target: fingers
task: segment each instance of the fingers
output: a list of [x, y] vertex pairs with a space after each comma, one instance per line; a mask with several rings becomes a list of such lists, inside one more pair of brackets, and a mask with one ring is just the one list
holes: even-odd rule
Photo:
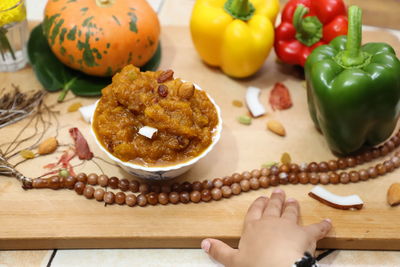
[[268, 202], [268, 198], [263, 196], [262, 196], [258, 198], [250, 205], [245, 218], [245, 224], [251, 221], [260, 219], [261, 218], [266, 205]]
[[295, 199], [291, 198], [288, 198], [286, 201], [282, 215], [282, 218], [284, 218], [293, 222], [297, 223], [298, 221], [300, 210], [299, 204], [298, 203]]
[[282, 213], [283, 203], [284, 205], [285, 199], [285, 195], [284, 191], [278, 188], [273, 192], [263, 213], [263, 217], [270, 217], [268, 216], [276, 217], [280, 217]]
[[318, 223], [313, 224], [305, 227], [305, 231], [310, 235], [317, 241], [325, 237], [331, 229], [332, 227], [331, 221], [330, 219], [326, 219]]
[[236, 251], [236, 250], [232, 248], [220, 240], [208, 238], [209, 239], [204, 239], [201, 244], [201, 248], [207, 253], [215, 260], [219, 262], [225, 266], [229, 266], [232, 264], [230, 264]]

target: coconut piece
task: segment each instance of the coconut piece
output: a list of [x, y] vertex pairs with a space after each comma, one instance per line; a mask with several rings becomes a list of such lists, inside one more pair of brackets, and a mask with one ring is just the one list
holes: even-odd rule
[[91, 122], [92, 115], [94, 114], [96, 106], [96, 104], [91, 104], [93, 105], [82, 106], [84, 107], [79, 108], [79, 110], [84, 120], [89, 123]]
[[342, 196], [336, 195], [330, 192], [324, 188], [320, 186], [316, 186], [309, 192], [309, 196], [325, 204], [334, 208], [346, 210], [351, 209], [360, 209], [362, 208], [364, 203], [358, 195]]
[[247, 106], [250, 111], [252, 115], [252, 116], [257, 117], [264, 115], [266, 112], [265, 108], [264, 107], [260, 102], [259, 99], [259, 95], [261, 91], [259, 88], [253, 87], [248, 87], [246, 94], [246, 102]]
[[157, 129], [149, 126], [145, 126], [141, 128], [140, 128], [138, 133], [143, 136], [148, 137], [146, 138], [152, 139], [153, 135], [159, 130]]

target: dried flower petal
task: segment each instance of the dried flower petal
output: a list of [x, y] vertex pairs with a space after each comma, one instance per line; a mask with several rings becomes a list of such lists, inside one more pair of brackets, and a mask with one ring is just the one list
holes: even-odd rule
[[232, 103], [233, 106], [238, 107], [243, 107], [243, 102], [239, 100], [233, 100]]
[[69, 106], [67, 111], [70, 112], [75, 112], [81, 108], [83, 106], [81, 102], [77, 102], [75, 103], [74, 103]]
[[30, 159], [35, 158], [35, 155], [32, 151], [28, 150], [21, 150], [20, 153], [21, 156], [26, 159]]
[[239, 123], [246, 125], [251, 125], [252, 120], [249, 116], [243, 115], [241, 117], [240, 115], [237, 119]]
[[281, 157], [281, 162], [282, 164], [286, 164], [286, 165], [291, 163], [291, 159], [290, 154], [289, 154], [286, 152], [284, 152]]
[[290, 94], [288, 89], [284, 84], [280, 83], [276, 83], [273, 88], [270, 95], [269, 101], [271, 106], [273, 110], [278, 109], [278, 110], [282, 110], [290, 108], [292, 105]]

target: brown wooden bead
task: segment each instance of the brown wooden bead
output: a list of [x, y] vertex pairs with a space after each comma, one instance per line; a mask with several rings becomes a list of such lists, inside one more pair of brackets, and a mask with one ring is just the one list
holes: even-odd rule
[[75, 184], [77, 181], [76, 177], [72, 176], [68, 176], [65, 180], [65, 187], [69, 189], [73, 189]]
[[193, 182], [192, 187], [193, 191], [199, 191], [199, 192], [203, 189], [202, 184], [202, 183], [198, 181], [194, 181], [196, 182]]
[[131, 207], [135, 206], [137, 201], [136, 195], [132, 194], [128, 194], [127, 196], [126, 194], [126, 198], [125, 201], [128, 206]]
[[400, 167], [400, 157], [394, 156], [390, 159], [394, 165], [395, 169], [396, 168]]
[[76, 177], [77, 181], [84, 183], [87, 183], [87, 175], [84, 173], [79, 173]]
[[161, 187], [161, 191], [162, 193], [166, 193], [168, 195], [171, 191], [171, 186], [167, 184], [162, 184]]
[[141, 194], [138, 195], [136, 200], [138, 205], [142, 207], [146, 206], [147, 204], [147, 199], [145, 195]]
[[129, 190], [134, 193], [140, 192], [139, 191], [139, 187], [140, 185], [138, 181], [133, 180], [129, 182]]
[[371, 152], [369, 151], [364, 151], [366, 152], [362, 153], [363, 158], [365, 162], [368, 162], [372, 160], [373, 156]]
[[115, 203], [120, 204], [118, 205], [122, 205], [125, 204], [126, 196], [124, 192], [117, 192], [115, 195]]
[[374, 159], [380, 157], [380, 149], [375, 148], [371, 150], [372, 158]]
[[349, 174], [350, 181], [354, 183], [359, 181], [360, 180], [360, 176], [358, 171], [351, 171]]
[[147, 201], [148, 203], [152, 205], [156, 205], [158, 202], [158, 197], [157, 193], [153, 192], [151, 192], [146, 195]]
[[371, 167], [369, 168], [368, 169], [368, 174], [370, 178], [376, 178], [378, 176], [378, 172], [376, 168], [377, 167]]
[[367, 170], [363, 169], [359, 171], [360, 180], [364, 181], [368, 180], [369, 177], [368, 172]]
[[[266, 176], [267, 178], [270, 174], [270, 169], [268, 168], [262, 168], [261, 171], [261, 176]], [[239, 180], [238, 182], [240, 182]]]
[[109, 180], [108, 185], [113, 189], [117, 189], [118, 187], [119, 179], [116, 177], [113, 177], [109, 178]]
[[213, 188], [213, 184], [212, 181], [206, 180], [205, 179], [202, 183], [202, 188], [205, 189], [209, 189]]
[[[231, 194], [236, 195], [240, 194], [241, 192], [241, 187], [239, 183], [235, 183], [230, 186], [230, 192], [227, 188], [225, 193], [223, 189], [222, 191], [223, 195], [225, 197], [230, 197]], [[260, 181], [263, 177], [265, 178], [267, 177], [263, 176], [261, 177], [260, 176]], [[229, 196], [226, 196], [227, 195]]]
[[277, 175], [274, 175], [270, 176], [270, 184], [271, 186], [275, 186], [279, 185], [279, 177]]
[[334, 171], [336, 171], [338, 169], [338, 165], [336, 160], [329, 160], [328, 162], [328, 166], [329, 170]]
[[191, 192], [192, 190], [192, 184], [186, 181], [182, 184], [181, 189], [182, 187], [182, 191]]
[[87, 183], [91, 185], [97, 185], [98, 181], [98, 175], [94, 173], [92, 173], [88, 175], [87, 178]]
[[103, 187], [106, 187], [108, 185], [109, 179], [107, 175], [101, 174], [100, 176], [99, 174], [98, 180], [98, 184]]
[[242, 178], [248, 180], [252, 177], [251, 173], [248, 171], [246, 171], [242, 173]]
[[310, 172], [318, 172], [319, 170], [319, 165], [315, 162], [311, 162], [308, 166], [309, 173]]
[[107, 193], [106, 191], [103, 197], [104, 202], [107, 204], [113, 204], [115, 201], [115, 194], [112, 192], [111, 191], [107, 191]]
[[86, 186], [83, 192], [83, 195], [88, 199], [92, 199], [94, 194], [95, 189], [91, 186]]
[[164, 205], [168, 204], [169, 200], [168, 194], [164, 192], [162, 192], [158, 194], [158, 202], [163, 205]]
[[201, 197], [202, 201], [206, 202], [210, 201], [212, 197], [211, 194], [210, 190], [208, 189], [203, 189], [201, 192]]
[[201, 201], [201, 193], [199, 191], [195, 190], [191, 192], [190, 195], [190, 199], [192, 202], [197, 203]]
[[288, 182], [292, 184], [298, 184], [299, 180], [298, 178], [298, 174], [296, 173], [290, 173], [288, 177]]
[[279, 166], [279, 172], [282, 173], [282, 172], [287, 173], [291, 170], [290, 169], [289, 165], [285, 164], [283, 164]]
[[175, 191], [169, 193], [169, 202], [173, 204], [177, 204], [179, 201], [179, 193], [177, 192], [173, 192]]
[[190, 202], [190, 194], [188, 192], [184, 191], [182, 193], [181, 191], [179, 195], [180, 201], [180, 202], [185, 204], [189, 202]]
[[271, 166], [270, 169], [271, 175], [278, 175], [279, 173], [279, 167], [275, 165]]
[[213, 181], [213, 186], [216, 188], [220, 188], [224, 185], [222, 179], [220, 178], [215, 178]]
[[118, 188], [123, 191], [128, 191], [129, 189], [129, 180], [125, 179], [120, 179], [122, 180], [119, 180], [118, 184]]
[[345, 184], [349, 183], [350, 179], [348, 173], [344, 172], [341, 172], [339, 175], [340, 183]]
[[329, 180], [331, 184], [338, 184], [340, 180], [339, 175], [336, 173], [335, 172], [331, 172], [330, 174], [329, 172]]
[[145, 194], [149, 193], [149, 185], [147, 184], [140, 184], [139, 187], [139, 191], [141, 194]]
[[157, 194], [161, 192], [161, 188], [160, 185], [156, 184], [154, 184], [150, 186], [150, 192], [153, 192]]
[[364, 159], [362, 154], [360, 154], [355, 157], [356, 163], [356, 165], [359, 165], [364, 163]]
[[307, 173], [305, 172], [301, 172], [298, 174], [299, 182], [302, 184], [307, 184], [309, 182], [309, 178]]
[[308, 164], [306, 163], [301, 163], [299, 166], [299, 172], [307, 172], [309, 171]]
[[235, 173], [232, 175], [233, 181], [234, 183], [238, 183], [243, 179], [241, 174], [237, 173]]
[[320, 178], [320, 183], [324, 185], [329, 184], [330, 181], [329, 176], [327, 173], [321, 173], [319, 174]]
[[[265, 176], [261, 176], [259, 179], [260, 185], [262, 188], [268, 188], [269, 186], [270, 180], [269, 178]], [[231, 188], [233, 186], [232, 184]], [[233, 187], [232, 190], [233, 192]]]
[[285, 172], [281, 172], [281, 174], [280, 172], [278, 176], [279, 180], [279, 183], [282, 184], [287, 184], [288, 182], [288, 174]]
[[94, 198], [98, 201], [103, 201], [104, 193], [105, 193], [104, 189], [100, 188], [97, 188], [94, 193]]
[[257, 169], [255, 169], [251, 171], [251, 174], [253, 178], [259, 178], [261, 175], [261, 171]]
[[223, 186], [221, 189], [222, 196], [225, 198], [229, 198], [232, 194], [233, 193], [232, 190], [232, 186], [236, 184], [236, 185], [240, 187], [241, 186], [237, 183], [235, 183], [230, 186]]
[[384, 145], [379, 148], [380, 152], [380, 155], [384, 157], [385, 156], [390, 152], [388, 146], [386, 145]]
[[254, 177], [249, 180], [250, 186], [251, 189], [254, 190], [258, 190], [260, 188], [260, 184], [258, 179]]
[[312, 172], [308, 174], [309, 180], [310, 183], [314, 185], [318, 184], [320, 179], [319, 174], [314, 172]]
[[319, 172], [325, 172], [329, 171], [329, 167], [327, 162], [323, 161], [318, 164], [318, 168]]
[[292, 163], [289, 165], [290, 172], [295, 173], [301, 172], [300, 171], [300, 169], [298, 164]]
[[227, 176], [223, 178], [223, 184], [229, 186], [233, 183], [233, 178], [231, 176]]
[[385, 166], [384, 165], [379, 163], [379, 165], [378, 163], [375, 167], [379, 175], [383, 175], [386, 174], [386, 170], [387, 171]]
[[386, 169], [387, 172], [389, 172], [393, 171], [395, 167], [391, 160], [385, 160], [383, 164]]
[[347, 166], [346, 159], [342, 158], [339, 158], [337, 161], [338, 165], [338, 169], [345, 169]]
[[250, 190], [250, 184], [249, 180], [243, 180], [240, 182], [241, 190], [244, 192], [246, 192]]
[[82, 182], [79, 181], [75, 183], [74, 189], [77, 194], [82, 195], [85, 188], [85, 184]]
[[352, 167], [356, 166], [356, 161], [354, 157], [348, 157], [346, 158], [345, 159], [347, 168], [348, 167]]
[[222, 192], [220, 188], [213, 188], [211, 191], [211, 195], [214, 200], [220, 200], [222, 197]]
[[393, 136], [391, 139], [391, 141], [395, 144], [395, 148], [396, 147], [400, 145], [400, 138], [397, 136]]

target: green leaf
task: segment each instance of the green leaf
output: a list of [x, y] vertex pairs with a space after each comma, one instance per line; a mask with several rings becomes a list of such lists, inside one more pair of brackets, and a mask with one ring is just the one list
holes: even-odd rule
[[[32, 30], [28, 43], [28, 57], [37, 78], [46, 90], [52, 92], [70, 89], [75, 95], [82, 96], [97, 96], [101, 95], [101, 90], [109, 84], [111, 83], [111, 77], [102, 77], [90, 76], [70, 68], [61, 63], [52, 52], [43, 33], [42, 24], [40, 24]], [[160, 63], [161, 55], [161, 46], [159, 45], [156, 52], [152, 59], [140, 69], [144, 71], [150, 70], [153, 71], [157, 69]]]

